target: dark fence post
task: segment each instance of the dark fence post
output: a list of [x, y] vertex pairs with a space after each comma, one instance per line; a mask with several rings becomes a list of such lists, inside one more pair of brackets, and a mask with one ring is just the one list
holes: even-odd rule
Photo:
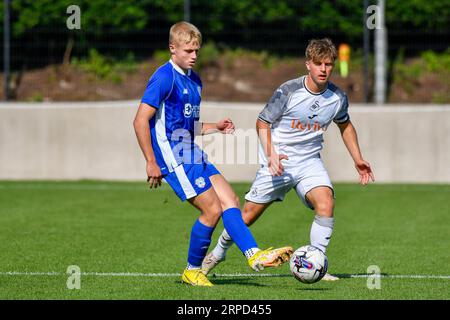
[[10, 0], [4, 0], [4, 41], [3, 45], [4, 51], [3, 49], [4, 65], [4, 84], [3, 88], [4, 92], [4, 99], [6, 102], [9, 98], [9, 86], [10, 60]]
[[364, 61], [364, 95], [364, 102], [367, 103], [369, 102], [369, 92], [368, 94], [369, 88], [368, 82], [369, 80], [369, 73], [368, 69], [369, 51], [370, 50], [369, 45], [369, 31], [367, 25], [367, 9], [369, 5], [369, 0], [364, 0], [363, 22], [363, 39]]
[[190, 0], [184, 0], [184, 21], [189, 22], [190, 22]]

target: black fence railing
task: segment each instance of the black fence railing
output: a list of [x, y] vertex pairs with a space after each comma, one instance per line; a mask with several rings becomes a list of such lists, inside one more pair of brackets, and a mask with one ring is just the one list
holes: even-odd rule
[[[115, 57], [122, 57], [131, 52], [138, 59], [144, 59], [150, 57], [155, 50], [161, 50], [167, 48], [169, 24], [162, 23], [158, 28], [136, 31], [123, 31], [119, 29], [112, 29], [100, 31], [86, 29], [70, 31], [63, 27], [47, 28], [37, 28], [33, 31], [19, 37], [11, 36], [11, 69], [29, 69], [38, 68], [46, 65], [61, 63], [70, 38], [74, 38], [71, 57], [82, 57], [87, 55], [90, 49], [94, 48], [100, 52]], [[288, 28], [264, 26], [253, 29], [233, 29], [218, 31], [201, 30], [205, 42], [213, 41], [219, 46], [233, 48], [238, 47], [258, 51], [264, 50], [278, 55], [293, 56], [303, 56], [308, 40], [314, 38], [329, 37], [337, 44], [344, 42], [349, 43], [354, 50], [362, 50], [363, 46], [362, 34], [356, 37], [333, 31], [327, 32], [303, 32]], [[425, 50], [444, 51], [449, 47], [448, 39], [450, 32], [445, 30], [435, 31], [420, 31], [388, 30], [388, 52], [393, 57], [400, 49], [407, 56], [416, 55]], [[371, 31], [370, 45], [373, 49], [373, 35]], [[3, 49], [3, 39], [0, 43], [1, 52]]]

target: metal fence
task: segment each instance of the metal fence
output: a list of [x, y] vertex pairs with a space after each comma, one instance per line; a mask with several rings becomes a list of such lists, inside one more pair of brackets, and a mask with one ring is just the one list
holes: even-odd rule
[[[11, 68], [16, 70], [22, 68], [29, 69], [57, 63], [61, 63], [70, 37], [74, 39], [74, 43], [71, 55], [81, 57], [87, 55], [90, 49], [94, 48], [103, 53], [118, 57], [124, 56], [131, 51], [138, 58], [146, 58], [151, 56], [154, 51], [167, 48], [168, 33], [171, 23], [154, 16], [148, 28], [138, 31], [124, 31], [119, 28], [111, 28], [100, 32], [87, 26], [83, 26], [81, 30], [67, 30], [64, 23], [49, 27], [37, 27], [31, 32], [19, 37], [11, 35]], [[363, 48], [363, 35], [355, 37], [333, 30], [326, 32], [304, 32], [293, 26], [276, 23], [269, 25], [255, 25], [245, 29], [234, 27], [219, 31], [210, 30], [200, 27], [205, 24], [201, 17], [194, 16], [192, 22], [198, 26], [203, 34], [204, 42], [212, 41], [218, 45], [224, 47], [234, 48], [238, 47], [258, 51], [264, 50], [279, 55], [297, 56], [303, 54], [309, 39], [328, 36], [336, 43], [347, 42], [356, 50]], [[426, 30], [417, 30], [413, 31], [388, 29], [388, 48], [389, 56], [394, 57], [400, 49], [407, 55], [415, 55], [425, 50], [444, 51], [449, 47], [447, 30], [434, 31]], [[3, 52], [3, 41], [4, 33], [2, 33], [1, 49]], [[370, 37], [371, 48], [373, 44], [373, 33]]]

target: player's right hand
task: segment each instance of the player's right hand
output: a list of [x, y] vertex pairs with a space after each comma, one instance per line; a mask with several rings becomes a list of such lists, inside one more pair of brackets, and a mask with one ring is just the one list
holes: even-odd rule
[[268, 162], [269, 172], [270, 172], [272, 176], [279, 176], [283, 173], [284, 169], [283, 164], [282, 166], [281, 160], [287, 160], [289, 159], [287, 155], [283, 154], [278, 154], [274, 152], [272, 152], [272, 154], [269, 159]]
[[149, 184], [149, 188], [156, 188], [161, 185], [162, 178], [162, 174], [160, 168], [156, 162], [152, 161], [148, 161], [147, 164], [146, 168], [148, 179], [147, 177], [147, 181]]
[[368, 184], [371, 179], [373, 183], [375, 180], [373, 172], [370, 165], [367, 161], [361, 159], [361, 160], [355, 162], [355, 166], [360, 176], [360, 184], [364, 186]]

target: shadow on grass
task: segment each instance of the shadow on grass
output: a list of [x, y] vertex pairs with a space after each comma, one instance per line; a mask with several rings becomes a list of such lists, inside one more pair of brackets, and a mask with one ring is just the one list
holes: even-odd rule
[[[268, 276], [259, 276], [255, 273], [255, 277], [240, 277], [234, 278], [223, 275], [213, 274], [207, 278], [215, 285], [240, 285], [260, 287], [266, 287], [269, 285], [262, 284], [257, 281], [265, 278], [293, 278], [292, 274], [272, 274]], [[362, 278], [360, 279], [368, 278], [370, 275], [366, 273], [362, 273], [352, 274], [345, 273], [337, 274], [331, 274], [341, 279], [353, 279]], [[306, 291], [325, 291], [332, 290], [329, 288], [302, 287], [301, 287], [295, 290]], [[381, 273], [380, 276], [385, 277], [389, 277], [389, 274], [385, 273]], [[328, 282], [335, 282], [333, 281], [320, 281], [321, 283]]]
[[290, 274], [279, 274], [261, 275], [255, 272], [253, 277], [252, 275], [239, 276], [237, 277], [231, 274], [232, 275], [215, 274], [215, 273], [208, 275], [208, 278], [216, 279], [225, 278], [231, 278], [229, 277], [238, 278], [245, 278], [245, 279], [249, 278], [253, 279], [264, 278], [289, 278], [293, 276]]
[[310, 287], [307, 287], [303, 288], [298, 288], [294, 290], [301, 291], [328, 291], [332, 289], [328, 288], [318, 288]]
[[[268, 286], [257, 282], [258, 279], [248, 277], [248, 278], [241, 277], [239, 278], [234, 278], [216, 277], [212, 277], [208, 279], [215, 285], [241, 285], [250, 286], [261, 287], [265, 287]], [[180, 281], [175, 281], [173, 282], [177, 284], [181, 283], [185, 285], [187, 285], [186, 284]]]
[[256, 278], [240, 278], [226, 279], [222, 278], [222, 279], [215, 277], [210, 279], [213, 284], [216, 285], [241, 285], [259, 287], [265, 287], [268, 286], [257, 282], [255, 282]]

